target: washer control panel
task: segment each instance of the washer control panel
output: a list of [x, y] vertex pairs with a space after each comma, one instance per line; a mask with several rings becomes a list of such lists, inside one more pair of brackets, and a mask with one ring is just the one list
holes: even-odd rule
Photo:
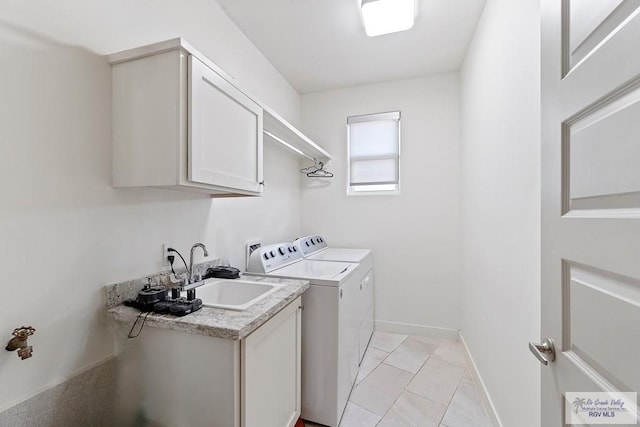
[[297, 247], [290, 243], [278, 243], [257, 248], [250, 254], [247, 271], [257, 273], [267, 273], [281, 267], [303, 259], [303, 252]]
[[328, 247], [327, 242], [320, 236], [317, 235], [313, 236], [307, 236], [295, 239], [293, 245], [297, 247], [299, 251], [301, 251], [305, 257], [324, 249]]

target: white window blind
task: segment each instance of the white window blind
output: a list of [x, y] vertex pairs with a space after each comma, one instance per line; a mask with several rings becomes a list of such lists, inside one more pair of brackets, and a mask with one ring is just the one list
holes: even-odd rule
[[397, 192], [399, 188], [400, 128], [400, 111], [393, 112], [347, 117], [349, 149], [349, 178], [348, 189], [349, 193], [379, 191], [392, 191]]

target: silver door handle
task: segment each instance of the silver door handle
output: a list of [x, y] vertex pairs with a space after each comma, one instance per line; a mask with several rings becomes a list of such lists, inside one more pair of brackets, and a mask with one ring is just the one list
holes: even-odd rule
[[551, 338], [544, 338], [540, 344], [529, 343], [529, 349], [544, 366], [548, 365], [548, 362], [554, 362], [556, 357], [555, 353], [555, 349], [553, 341]]

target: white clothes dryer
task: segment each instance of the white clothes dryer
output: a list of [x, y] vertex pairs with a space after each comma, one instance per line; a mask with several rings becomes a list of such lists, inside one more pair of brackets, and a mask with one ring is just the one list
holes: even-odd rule
[[354, 275], [359, 283], [358, 309], [359, 335], [358, 345], [359, 363], [361, 363], [373, 333], [374, 327], [374, 280], [373, 257], [371, 249], [344, 248], [329, 247], [323, 236], [313, 235], [295, 239], [293, 244], [303, 255], [305, 260], [333, 261], [358, 263], [359, 265]]

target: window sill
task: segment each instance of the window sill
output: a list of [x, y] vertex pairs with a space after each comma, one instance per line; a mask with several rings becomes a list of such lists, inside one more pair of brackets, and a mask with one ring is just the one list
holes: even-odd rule
[[393, 196], [400, 195], [400, 190], [377, 191], [351, 191], [347, 190], [347, 196]]

